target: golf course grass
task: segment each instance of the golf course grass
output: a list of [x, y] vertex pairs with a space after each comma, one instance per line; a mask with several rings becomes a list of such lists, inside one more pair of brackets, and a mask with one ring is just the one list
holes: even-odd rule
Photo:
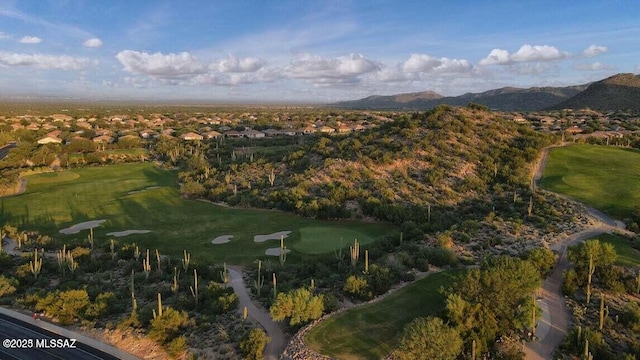
[[294, 249], [303, 253], [310, 254], [319, 254], [329, 252], [354, 245], [354, 239], [357, 239], [360, 245], [365, 245], [372, 242], [376, 239], [356, 230], [340, 229], [325, 226], [323, 227], [310, 227], [300, 228], [301, 241], [294, 245]]
[[604, 243], [609, 243], [613, 245], [617, 254], [617, 259], [616, 263], [619, 265], [635, 267], [640, 267], [640, 251], [633, 248], [630, 241], [621, 237], [615, 235], [609, 234], [603, 234], [593, 238], [599, 240]]
[[357, 307], [328, 318], [309, 331], [305, 336], [305, 340], [308, 346], [321, 354], [345, 360], [358, 359], [381, 359], [387, 355], [396, 348], [398, 337], [405, 325], [417, 317], [433, 315], [437, 315], [444, 307], [444, 296], [439, 291], [440, 287], [449, 285], [460, 271], [448, 271], [433, 274], [404, 287], [387, 296], [381, 301]]
[[542, 178], [539, 183], [541, 187], [556, 192], [561, 193], [588, 204], [618, 219], [628, 218], [634, 208], [640, 204], [640, 152], [633, 149], [591, 145], [573, 145], [569, 146], [550, 149], [548, 159]]
[[[286, 261], [298, 261], [303, 253], [314, 254], [333, 251], [336, 238], [344, 238], [346, 248], [355, 236], [360, 240], [373, 241], [393, 229], [389, 224], [342, 221], [323, 221], [308, 219], [280, 211], [228, 208], [201, 201], [186, 199], [180, 196], [176, 173], [160, 169], [149, 163], [137, 164], [123, 164], [79, 169], [61, 172], [45, 173], [28, 176], [26, 192], [21, 195], [0, 199], [0, 225], [10, 224], [21, 229], [36, 230], [66, 241], [87, 239], [88, 229], [72, 235], [59, 234], [59, 230], [84, 221], [106, 219], [105, 223], [94, 229], [96, 245], [107, 244], [109, 240], [105, 233], [129, 230], [151, 230], [149, 234], [136, 234], [115, 239], [121, 243], [137, 243], [143, 248], [158, 249], [162, 252], [179, 256], [184, 249], [191, 252], [196, 259], [237, 264], [246, 264], [263, 257], [266, 249], [279, 246], [279, 239], [256, 244], [253, 240], [254, 235], [267, 234], [282, 231], [291, 231], [290, 236], [284, 240], [287, 247], [295, 250]], [[232, 241], [226, 244], [217, 245], [210, 243], [215, 237], [233, 234]], [[332, 245], [314, 244], [326, 240]]]

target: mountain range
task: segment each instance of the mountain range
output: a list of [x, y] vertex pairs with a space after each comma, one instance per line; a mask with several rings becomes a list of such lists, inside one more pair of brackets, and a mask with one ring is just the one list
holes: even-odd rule
[[521, 88], [508, 87], [486, 91], [481, 93], [468, 93], [453, 97], [446, 97], [431, 91], [383, 96], [371, 96], [358, 100], [337, 102], [329, 106], [350, 109], [390, 110], [426, 110], [442, 104], [457, 106], [464, 106], [471, 102], [487, 106], [492, 109], [507, 111], [534, 111], [552, 109], [577, 109], [588, 108], [601, 111], [616, 110], [629, 110], [640, 111], [640, 75], [622, 73], [593, 83], [563, 87], [534, 87], [525, 89]]

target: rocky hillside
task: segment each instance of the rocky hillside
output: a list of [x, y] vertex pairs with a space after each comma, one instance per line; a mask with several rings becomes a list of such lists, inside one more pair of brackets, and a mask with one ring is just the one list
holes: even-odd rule
[[430, 91], [419, 93], [413, 93], [385, 96], [372, 96], [359, 100], [339, 102], [331, 105], [337, 107], [351, 109], [380, 109], [403, 110], [426, 110], [442, 104], [457, 106], [465, 106], [471, 102], [487, 106], [491, 109], [507, 111], [532, 111], [545, 109], [569, 99], [587, 88], [587, 84], [567, 87], [536, 87], [525, 89], [509, 87], [478, 93], [469, 93], [455, 97], [445, 97]]
[[554, 109], [562, 109], [566, 108], [579, 109], [589, 108], [595, 110], [603, 111], [614, 110], [629, 110], [640, 111], [640, 75], [627, 73], [625, 74], [618, 74], [603, 80], [593, 83], [584, 91], [571, 98], [552, 107]]
[[186, 196], [202, 197], [236, 206], [252, 206], [293, 211], [305, 216], [321, 218], [372, 218], [400, 223], [407, 221], [437, 224], [448, 227], [459, 219], [455, 214], [471, 214], [481, 219], [494, 209], [504, 209], [518, 217], [526, 216], [530, 197], [529, 184], [531, 167], [541, 148], [553, 141], [551, 137], [502, 119], [501, 115], [478, 107], [456, 108], [441, 106], [427, 112], [397, 115], [392, 121], [367, 131], [338, 136], [305, 137], [301, 143], [280, 148], [273, 146], [260, 147], [264, 142], [243, 143], [230, 141], [224, 146], [209, 149], [206, 155], [215, 165], [215, 170], [201, 168], [203, 161], [189, 161], [184, 164], [190, 168], [180, 174]]

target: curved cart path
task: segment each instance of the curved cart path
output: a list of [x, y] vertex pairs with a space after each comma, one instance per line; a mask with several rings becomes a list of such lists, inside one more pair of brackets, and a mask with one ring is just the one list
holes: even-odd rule
[[[541, 291], [541, 297], [538, 301], [543, 311], [542, 317], [539, 322], [536, 335], [537, 340], [526, 343], [525, 348], [525, 360], [551, 360], [554, 352], [564, 339], [568, 330], [570, 319], [569, 309], [566, 307], [562, 290], [563, 272], [570, 268], [570, 264], [565, 255], [568, 247], [595, 236], [615, 230], [624, 230], [623, 226], [600, 211], [587, 206], [588, 215], [595, 222], [590, 228], [567, 237], [555, 250], [559, 250], [559, 259], [551, 275], [544, 281]], [[542, 176], [548, 153], [549, 148], [544, 148], [534, 170], [534, 181], [536, 186]], [[561, 194], [555, 194], [563, 197], [569, 199]]]
[[230, 283], [238, 297], [239, 301], [239, 308], [242, 309], [246, 306], [248, 310], [248, 315], [260, 323], [266, 331], [271, 340], [265, 348], [264, 355], [264, 360], [276, 360], [280, 358], [286, 344], [284, 333], [280, 325], [274, 322], [271, 318], [270, 314], [266, 310], [255, 305], [250, 297], [246, 286], [243, 281], [242, 274], [242, 267], [238, 266], [228, 266], [228, 270], [230, 279]]

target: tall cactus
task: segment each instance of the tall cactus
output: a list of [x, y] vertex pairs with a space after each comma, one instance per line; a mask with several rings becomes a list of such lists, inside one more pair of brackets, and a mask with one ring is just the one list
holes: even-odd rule
[[158, 309], [157, 313], [155, 309], [153, 309], [153, 318], [156, 319], [163, 316], [163, 311], [161, 294], [159, 293], [157, 294], [158, 302]]
[[134, 251], [133, 255], [136, 262], [138, 261], [141, 253], [140, 252], [138, 245], [136, 245], [134, 249]]
[[229, 275], [228, 270], [226, 264], [226, 262], [224, 262], [223, 265], [223, 270], [220, 271], [220, 273], [221, 279], [224, 284], [227, 284], [229, 281]]
[[593, 255], [591, 252], [589, 255], [588, 280], [586, 292], [586, 301], [588, 305], [590, 303], [591, 293], [592, 288], [591, 290], [592, 277], [595, 271], [595, 267], [594, 262]]
[[269, 179], [270, 186], [274, 186], [275, 178], [276, 178], [275, 173], [273, 168], [272, 167], [271, 172], [268, 176], [268, 181]]
[[262, 264], [261, 260], [258, 260], [258, 264], [257, 277], [255, 281], [254, 279], [254, 287], [256, 291], [257, 296], [260, 297], [261, 293], [261, 290], [264, 284], [264, 276], [261, 275], [261, 270]]
[[[37, 278], [41, 271], [43, 260], [43, 258], [38, 256], [38, 249], [35, 249], [34, 254], [34, 260], [30, 262], [30, 270], [36, 279], [38, 279]], [[44, 249], [42, 249], [43, 255], [44, 253]]]
[[132, 313], [135, 313], [137, 310], [137, 301], [135, 295], [135, 271], [136, 270], [132, 269], [131, 276], [130, 284], [130, 288], [132, 303]]
[[116, 255], [115, 248], [115, 241], [114, 239], [110, 239], [110, 251], [112, 260], [115, 260]]
[[174, 271], [173, 282], [171, 288], [171, 289], [174, 294], [177, 293], [178, 289], [179, 289], [178, 280], [178, 272], [177, 267], [174, 267]]
[[357, 265], [357, 264], [359, 257], [359, 244], [356, 238], [354, 241], [354, 246], [350, 247], [350, 250], [351, 264], [354, 269]]
[[191, 254], [189, 253], [185, 250], [183, 250], [183, 254], [182, 265], [185, 272], [186, 273], [190, 264], [191, 258]]
[[194, 286], [190, 286], [190, 290], [195, 300], [195, 304], [197, 308], [198, 302], [198, 280], [197, 271], [198, 270], [194, 269]]
[[284, 244], [284, 236], [282, 235], [281, 234], [280, 245], [279, 261], [282, 267], [286, 261], [287, 253], [287, 249], [285, 245]]
[[605, 294], [601, 293], [600, 303], [599, 318], [599, 330], [602, 331], [604, 325], [604, 321], [606, 317], [608, 317], [609, 313], [609, 309], [608, 306], [605, 306]]
[[277, 283], [276, 274], [274, 271], [272, 278], [273, 291], [273, 295], [274, 301], [276, 300], [277, 296]]
[[145, 274], [145, 278], [148, 279], [148, 277], [151, 271], [151, 267], [149, 257], [149, 249], [147, 249], [146, 252], [146, 259], [143, 259], [142, 262], [143, 266], [143, 270]]
[[365, 250], [365, 269], [363, 273], [366, 275], [369, 274], [369, 261], [368, 250]]
[[161, 258], [158, 249], [155, 250], [155, 251], [157, 263], [157, 273], [159, 277], [162, 273], [161, 266]]

